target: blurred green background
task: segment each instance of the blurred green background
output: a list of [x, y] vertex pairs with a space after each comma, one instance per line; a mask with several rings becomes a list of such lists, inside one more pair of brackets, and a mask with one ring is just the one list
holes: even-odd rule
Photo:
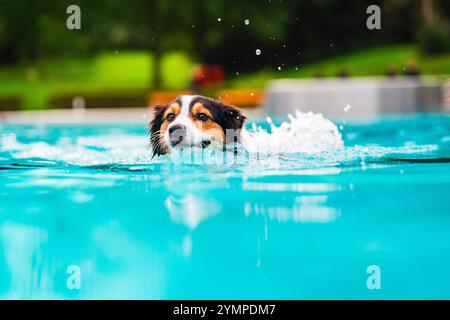
[[[244, 1], [230, 0], [169, 0], [89, 0], [70, 1], [58, 0], [0, 0], [0, 109], [34, 109], [54, 107], [58, 99], [78, 95], [100, 97], [116, 96], [137, 98], [144, 101], [151, 90], [182, 90], [190, 87], [194, 66], [199, 63], [218, 64], [225, 70], [226, 81], [217, 88], [263, 88], [271, 79], [284, 78], [351, 76], [384, 76], [390, 67], [402, 74], [410, 63], [416, 64], [421, 74], [450, 75], [450, 49], [449, 26], [450, 6], [448, 0], [390, 0], [376, 1], [354, 0], [248, 0]], [[81, 30], [68, 30], [66, 26], [66, 7], [76, 3], [81, 9]], [[366, 27], [367, 7], [375, 3], [381, 7], [381, 30], [370, 30]]]

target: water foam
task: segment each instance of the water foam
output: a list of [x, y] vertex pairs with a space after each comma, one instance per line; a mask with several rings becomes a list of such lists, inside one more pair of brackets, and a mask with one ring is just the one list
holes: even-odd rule
[[344, 146], [341, 134], [335, 124], [329, 120], [324, 118], [321, 114], [311, 113], [303, 113], [297, 110], [294, 115], [288, 114], [288, 121], [284, 121], [278, 128], [272, 121], [270, 117], [266, 118], [270, 128], [270, 132], [253, 123], [251, 132], [243, 131], [243, 143], [246, 149], [250, 152], [255, 152], [267, 154], [292, 153], [300, 153], [313, 154], [333, 150], [343, 150]]
[[43, 141], [38, 141], [26, 143], [20, 141], [15, 133], [0, 136], [0, 151], [8, 153], [11, 158], [18, 159], [22, 159], [44, 160], [56, 163], [63, 163], [71, 165], [88, 166], [95, 165], [110, 164], [147, 163], [150, 161], [150, 157], [147, 146], [148, 142], [147, 138], [142, 136], [127, 134], [88, 136], [74, 139], [66, 137], [61, 137], [54, 143], [50, 143]]

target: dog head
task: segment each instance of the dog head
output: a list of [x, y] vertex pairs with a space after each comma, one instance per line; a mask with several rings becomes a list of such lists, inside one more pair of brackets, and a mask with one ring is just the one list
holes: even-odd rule
[[193, 147], [204, 148], [211, 146], [219, 148], [230, 142], [239, 142], [240, 133], [246, 118], [239, 110], [234, 107], [206, 97], [200, 96], [182, 95], [169, 104], [156, 106], [154, 108], [153, 120], [149, 124], [151, 138], [150, 139], [153, 151], [153, 155], [162, 155], [168, 153], [177, 148], [191, 148]]

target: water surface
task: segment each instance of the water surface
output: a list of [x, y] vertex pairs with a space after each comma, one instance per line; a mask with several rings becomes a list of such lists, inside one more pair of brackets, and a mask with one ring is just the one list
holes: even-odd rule
[[[365, 124], [347, 123], [340, 129], [345, 149], [308, 153], [300, 152], [282, 153], [277, 156], [246, 157], [226, 163], [177, 162], [166, 158], [151, 158], [145, 126], [131, 125], [6, 125], [0, 126], [0, 298], [53, 298], [86, 299], [97, 298], [204, 299], [249, 298], [257, 299], [348, 298], [450, 298], [450, 116], [412, 115], [386, 118]], [[366, 269], [373, 264], [381, 269], [381, 290], [368, 290]], [[80, 268], [82, 288], [72, 291], [67, 285], [69, 266]]]

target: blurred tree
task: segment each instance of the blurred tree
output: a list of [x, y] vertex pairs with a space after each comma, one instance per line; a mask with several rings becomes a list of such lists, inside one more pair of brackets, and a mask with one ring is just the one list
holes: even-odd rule
[[[151, 51], [154, 58], [153, 86], [161, 87], [160, 61], [163, 53], [169, 50], [183, 50], [199, 61], [211, 63], [221, 63], [227, 70], [236, 69], [248, 70], [255, 66], [270, 63], [272, 56], [267, 54], [281, 44], [286, 35], [285, 28], [291, 14], [290, 6], [278, 1], [248, 0], [244, 2], [239, 0], [216, 0], [212, 1], [196, 0], [135, 0], [125, 3], [121, 0], [96, 1], [82, 0], [77, 1], [82, 13], [82, 30], [68, 30], [64, 24], [67, 18], [66, 9], [74, 1], [64, 0], [56, 2], [49, 0], [0, 0], [1, 11], [0, 16], [0, 49], [4, 62], [13, 63], [31, 60], [38, 56], [62, 55], [66, 54], [79, 55], [107, 49], [143, 49]], [[260, 49], [263, 53], [256, 62], [255, 49]]]
[[450, 30], [448, 29], [448, 25], [442, 10], [440, 1], [436, 0], [421, 0], [421, 10], [423, 21], [422, 27], [418, 35], [418, 41], [421, 51], [426, 54], [438, 54], [446, 52], [450, 49]]
[[435, 26], [438, 22], [438, 13], [436, 10], [436, 5], [434, 0], [421, 0], [421, 7], [425, 25], [428, 26]]
[[[169, 1], [165, 0], [137, 0], [128, 6], [125, 22], [128, 35], [128, 45], [146, 48], [152, 52], [154, 57], [154, 66], [153, 85], [158, 88], [161, 84], [160, 60], [163, 53], [168, 50], [183, 50], [187, 52], [195, 59], [203, 62], [220, 63], [228, 70], [233, 67], [240, 68], [255, 59], [255, 50], [271, 43], [279, 43], [285, 35], [285, 26], [289, 16], [289, 6], [282, 5], [278, 2], [261, 4], [260, 0], [249, 0], [244, 2], [237, 0], [217, 0], [213, 1], [195, 0], [188, 1], [180, 0]], [[251, 48], [244, 52], [244, 48]]]
[[39, 7], [36, 0], [20, 0], [14, 1], [0, 0], [0, 29], [1, 33], [0, 40], [0, 50], [2, 62], [13, 63], [24, 60], [31, 60], [36, 57], [37, 37], [37, 23], [39, 15]]

